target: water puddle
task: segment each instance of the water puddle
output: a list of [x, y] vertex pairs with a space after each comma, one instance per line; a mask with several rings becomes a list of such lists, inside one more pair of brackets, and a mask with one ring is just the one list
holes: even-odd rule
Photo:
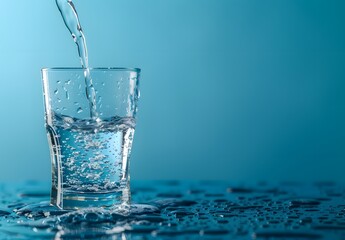
[[338, 239], [345, 235], [345, 217], [344, 190], [341, 186], [326, 184], [304, 185], [283, 185], [272, 186], [259, 184], [245, 187], [233, 186], [223, 182], [218, 182], [214, 184], [207, 184], [195, 182], [156, 182], [144, 182], [132, 184], [132, 193], [133, 204], [128, 208], [118, 208], [111, 210], [92, 208], [75, 211], [61, 210], [49, 205], [49, 185], [31, 182], [20, 185], [0, 185], [0, 239], [144, 239], [268, 239]]

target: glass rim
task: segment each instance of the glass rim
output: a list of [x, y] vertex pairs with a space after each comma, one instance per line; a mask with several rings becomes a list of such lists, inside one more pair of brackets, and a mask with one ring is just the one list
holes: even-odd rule
[[[118, 67], [96, 67], [94, 68], [89, 68], [90, 71], [122, 71], [135, 72], [140, 73], [142, 69], [138, 68], [134, 68]], [[54, 67], [48, 68], [50, 67], [45, 67], [41, 69], [42, 72], [53, 71], [81, 71], [85, 70], [85, 68], [79, 67]]]

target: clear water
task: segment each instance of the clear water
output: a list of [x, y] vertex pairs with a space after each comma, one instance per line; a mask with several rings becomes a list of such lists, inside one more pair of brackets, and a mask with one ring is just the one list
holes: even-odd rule
[[[55, 0], [65, 24], [77, 46], [82, 68], [84, 69], [85, 85], [85, 95], [88, 100], [90, 109], [90, 120], [77, 119], [69, 116], [53, 114], [51, 122], [47, 124], [48, 139], [50, 146], [52, 158], [52, 180], [51, 203], [63, 209], [74, 209], [86, 207], [106, 207], [116, 205], [120, 203], [124, 206], [129, 203], [130, 199], [129, 178], [128, 170], [129, 166], [129, 157], [134, 133], [135, 123], [133, 118], [125, 117], [113, 117], [110, 119], [99, 119], [102, 113], [97, 111], [96, 106], [96, 91], [93, 84], [88, 61], [88, 54], [85, 36], [82, 29], [77, 12], [72, 0]], [[98, 101], [100, 107], [101, 105], [101, 96], [98, 96]], [[68, 91], [64, 88], [66, 92], [66, 98], [69, 99]], [[79, 106], [77, 113], [84, 111]], [[55, 90], [55, 94], [58, 94], [58, 90]], [[62, 109], [66, 109], [65, 105]]]
[[259, 183], [255, 184], [235, 184], [226, 182], [148, 181], [134, 182], [132, 184], [132, 198], [134, 203], [126, 214], [118, 208], [110, 210], [99, 208], [91, 208], [75, 211], [62, 210], [49, 205], [49, 185], [33, 182], [12, 185], [8, 184], [0, 184], [0, 239], [207, 239], [211, 240], [220, 239], [313, 239], [344, 239], [345, 229], [345, 186], [326, 182], [311, 184], [288, 183], [276, 184]]
[[88, 53], [87, 49], [86, 40], [79, 20], [77, 12], [73, 3], [71, 0], [56, 0], [57, 6], [61, 14], [65, 24], [72, 36], [72, 37], [76, 44], [78, 49], [78, 53], [80, 58], [81, 64], [84, 69], [85, 85], [85, 93], [87, 98], [89, 102], [90, 110], [90, 114], [91, 118], [97, 119], [98, 115], [96, 107], [96, 92], [92, 80], [89, 67], [88, 60]]
[[[53, 126], [47, 126], [51, 148], [57, 150], [51, 152], [56, 160], [56, 164], [53, 168], [53, 180], [52, 195], [56, 202], [52, 202], [58, 205], [63, 198], [63, 208], [73, 208], [82, 202], [86, 207], [92, 206], [92, 202], [101, 206], [113, 205], [115, 203], [128, 203], [130, 195], [129, 192], [129, 185], [128, 164], [134, 132], [135, 122], [133, 118], [125, 117], [115, 117], [105, 120], [82, 120], [62, 115], [55, 114], [54, 119]], [[60, 184], [62, 179], [62, 187]]]

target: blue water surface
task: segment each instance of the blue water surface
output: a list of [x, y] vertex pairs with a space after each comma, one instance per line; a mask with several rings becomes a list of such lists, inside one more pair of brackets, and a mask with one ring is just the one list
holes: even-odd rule
[[93, 208], [76, 211], [69, 211], [61, 210], [49, 205], [49, 184], [34, 182], [28, 182], [21, 184], [0, 184], [0, 239], [345, 239], [345, 220], [344, 187], [331, 182], [323, 182], [311, 184], [283, 183], [274, 185], [263, 182], [249, 185], [223, 182], [150, 181], [132, 183], [132, 205], [129, 211], [115, 210], [111, 211]]

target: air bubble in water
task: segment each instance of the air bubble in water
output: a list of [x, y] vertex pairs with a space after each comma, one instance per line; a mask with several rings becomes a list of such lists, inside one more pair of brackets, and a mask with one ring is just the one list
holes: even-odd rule
[[79, 113], [83, 112], [83, 110], [80, 106], [77, 110], [77, 113]]

